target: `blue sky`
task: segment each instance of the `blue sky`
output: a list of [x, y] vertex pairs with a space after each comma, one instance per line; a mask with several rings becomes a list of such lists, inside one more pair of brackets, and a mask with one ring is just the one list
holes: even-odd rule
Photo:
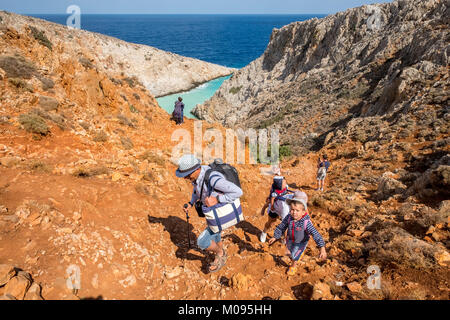
[[95, 13], [126, 14], [136, 13], [147, 14], [170, 14], [178, 13], [193, 14], [197, 13], [202, 14], [303, 14], [311, 13], [322, 14], [328, 14], [359, 6], [366, 4], [386, 2], [393, 2], [388, 0], [279, 0], [166, 0], [55, 0], [0, 0], [0, 10], [4, 10], [22, 14], [65, 14], [68, 6], [73, 4], [78, 5], [84, 14]]

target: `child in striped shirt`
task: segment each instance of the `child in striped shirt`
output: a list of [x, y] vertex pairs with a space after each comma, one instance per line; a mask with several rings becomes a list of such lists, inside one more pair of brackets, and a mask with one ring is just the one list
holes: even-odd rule
[[295, 275], [297, 271], [297, 263], [303, 255], [306, 249], [306, 248], [311, 235], [320, 249], [320, 259], [324, 261], [327, 257], [324, 240], [320, 234], [313, 225], [307, 211], [307, 195], [303, 192], [297, 190], [292, 199], [287, 199], [287, 202], [290, 208], [290, 212], [277, 227], [274, 233], [274, 237], [270, 239], [269, 244], [273, 244], [276, 240], [280, 239], [287, 229], [286, 245], [287, 249], [287, 254], [292, 258], [292, 264], [288, 270], [288, 275]]

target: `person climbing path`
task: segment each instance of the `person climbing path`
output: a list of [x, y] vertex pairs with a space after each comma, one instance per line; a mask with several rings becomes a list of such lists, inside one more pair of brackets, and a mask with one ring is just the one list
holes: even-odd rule
[[268, 219], [260, 236], [260, 240], [263, 244], [266, 240], [268, 231], [277, 220], [280, 217], [282, 221], [289, 213], [289, 207], [286, 203], [286, 199], [290, 196], [288, 193], [293, 192], [288, 189], [288, 186], [285, 178], [281, 176], [275, 176], [271, 188], [270, 193], [268, 197], [264, 206], [261, 211], [261, 215], [264, 216], [267, 210], [268, 215]]
[[286, 255], [289, 255], [292, 261], [291, 265], [287, 271], [287, 274], [291, 276], [297, 273], [298, 262], [301, 258], [305, 251], [311, 235], [320, 249], [319, 259], [323, 260], [327, 259], [327, 255], [323, 238], [313, 225], [307, 210], [307, 197], [306, 193], [297, 190], [291, 199], [287, 199], [286, 201], [290, 208], [290, 212], [277, 227], [274, 233], [274, 237], [269, 241], [269, 245], [280, 239], [287, 230], [286, 245]]
[[[228, 204], [234, 205], [236, 201], [243, 195], [242, 189], [234, 183], [228, 180], [226, 176], [221, 172], [212, 169], [212, 164], [208, 166], [201, 165], [201, 161], [193, 155], [184, 155], [179, 161], [179, 167], [176, 171], [176, 177], [183, 178], [189, 180], [193, 186], [193, 190], [191, 200], [183, 210], [187, 213], [190, 208], [195, 207], [200, 217], [205, 217], [205, 212], [209, 209], [216, 208], [216, 214], [219, 208], [223, 208]], [[215, 260], [209, 267], [210, 273], [219, 271], [226, 263], [227, 257], [221, 237], [221, 230], [226, 228], [224, 225], [220, 225], [220, 217], [215, 226], [210, 225], [207, 217], [208, 226], [200, 235], [197, 240], [197, 244], [200, 249], [209, 251], [215, 254]], [[214, 231], [217, 227], [220, 231]], [[242, 210], [240, 207], [235, 210]]]
[[318, 164], [317, 181], [317, 187], [316, 191], [324, 191], [325, 180], [327, 175], [327, 173], [331, 164], [328, 160], [328, 159], [327, 155], [323, 155], [322, 160], [319, 158]]
[[178, 126], [184, 123], [184, 108], [185, 106], [181, 97], [179, 97], [177, 102], [176, 100], [174, 110], [172, 116]]

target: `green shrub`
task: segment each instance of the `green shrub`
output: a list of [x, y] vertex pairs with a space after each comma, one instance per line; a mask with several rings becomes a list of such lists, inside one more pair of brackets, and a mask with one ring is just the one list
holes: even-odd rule
[[139, 110], [134, 107], [134, 105], [129, 105], [130, 112], [135, 113], [139, 113]]
[[34, 90], [33, 86], [26, 81], [18, 78], [10, 78], [8, 81], [10, 84], [19, 89], [33, 93], [34, 91]]
[[35, 67], [30, 61], [19, 55], [13, 56], [0, 56], [0, 67], [5, 71], [8, 78], [31, 79], [37, 72]]
[[44, 119], [36, 114], [30, 114], [32, 113], [28, 114], [24, 114], [19, 116], [19, 122], [23, 127], [26, 131], [33, 133], [38, 134], [45, 136], [46, 135], [50, 132], [48, 127]]
[[241, 86], [237, 87], [232, 87], [229, 91], [229, 93], [233, 94], [237, 94], [242, 88], [244, 86]]
[[280, 159], [283, 160], [285, 158], [292, 156], [292, 151], [290, 145], [281, 145], [279, 151]]
[[282, 107], [281, 109], [275, 116], [261, 122], [259, 126], [258, 125], [258, 129], [264, 129], [282, 121], [286, 115], [287, 115], [291, 113], [295, 110], [295, 106], [293, 103], [289, 102], [286, 106]]
[[56, 124], [61, 130], [65, 130], [67, 128], [65, 123], [66, 121], [63, 116], [62, 116], [58, 114], [51, 114], [40, 108], [33, 108], [30, 112], [30, 114], [33, 114], [47, 120], [49, 120]]
[[[279, 159], [282, 160], [289, 157], [293, 155], [290, 145], [283, 145], [279, 147]], [[269, 158], [270, 159], [272, 155], [271, 152], [271, 146], [269, 143], [267, 150], [267, 158]], [[257, 157], [256, 161], [258, 162], [256, 163], [261, 163], [259, 149], [259, 147], [256, 151]], [[255, 149], [251, 149], [250, 147], [250, 151], [252, 151]]]
[[131, 88], [133, 88], [137, 85], [141, 85], [138, 79], [136, 79], [138, 78], [134, 76], [132, 77], [127, 77], [123, 79]]
[[34, 38], [42, 45], [48, 48], [48, 49], [52, 50], [52, 44], [45, 34], [45, 32], [43, 31], [41, 31], [36, 28], [32, 26], [30, 26], [31, 33]]

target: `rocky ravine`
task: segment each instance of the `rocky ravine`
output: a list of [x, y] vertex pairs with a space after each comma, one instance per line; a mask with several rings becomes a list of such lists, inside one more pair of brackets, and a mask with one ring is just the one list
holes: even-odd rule
[[298, 152], [306, 152], [312, 148], [316, 150], [322, 146], [327, 135], [342, 127], [353, 118], [378, 118], [385, 115], [392, 125], [401, 113], [406, 117], [429, 104], [437, 116], [430, 121], [438, 121], [441, 128], [448, 128], [448, 118], [444, 119], [443, 114], [448, 112], [449, 22], [449, 1], [429, 0], [402, 0], [390, 3], [364, 6], [347, 10], [325, 18], [293, 23], [273, 32], [265, 53], [224, 83], [220, 90], [208, 102], [192, 111], [196, 116], [207, 121], [216, 121], [228, 126], [259, 128], [280, 128], [283, 143], [288, 144]]
[[[0, 42], [0, 299], [367, 299], [450, 299], [450, 248], [448, 136], [447, 127], [440, 122], [449, 119], [441, 115], [434, 101], [442, 98], [440, 86], [447, 84], [445, 74], [423, 96], [431, 102], [414, 117], [355, 119], [328, 137], [326, 146], [320, 151], [328, 153], [333, 164], [329, 176], [330, 182], [325, 193], [314, 192], [317, 153], [283, 160], [282, 167], [291, 187], [304, 189], [309, 195], [309, 209], [314, 223], [327, 243], [328, 261], [317, 262], [318, 250], [313, 243], [308, 247], [297, 275], [289, 277], [285, 274], [287, 260], [282, 257], [284, 250], [279, 242], [270, 247], [257, 241], [266, 219], [259, 214], [270, 186], [271, 176], [260, 175], [260, 166], [238, 165], [244, 193], [242, 203], [246, 221], [224, 233], [224, 243], [230, 257], [225, 267], [215, 275], [205, 271], [211, 258], [195, 246], [195, 239], [205, 227], [205, 222], [193, 213], [188, 224], [181, 206], [190, 199], [191, 186], [174, 175], [175, 167], [170, 160], [172, 146], [171, 133], [180, 127], [193, 133], [194, 122], [188, 119], [182, 127], [175, 125], [144, 86], [119, 74], [113, 78], [92, 63], [50, 46], [46, 37], [3, 24]], [[367, 268], [372, 265], [380, 266], [382, 288], [372, 291], [367, 286]], [[70, 266], [78, 266], [81, 277], [81, 287], [78, 292], [67, 289]], [[360, 121], [371, 121], [371, 131], [361, 130]], [[204, 131], [213, 128], [224, 130], [220, 124], [204, 124]], [[392, 120], [405, 131], [398, 132], [388, 126]], [[193, 247], [188, 249], [188, 231]], [[50, 26], [43, 35], [54, 32]], [[427, 125], [418, 127], [419, 119]]]
[[67, 27], [39, 19], [6, 12], [0, 12], [0, 27], [3, 33], [8, 32], [7, 28], [19, 33], [29, 33], [33, 35], [42, 43], [56, 52], [61, 58], [70, 57], [76, 57], [80, 63], [99, 70], [112, 78], [125, 77], [131, 83], [138, 81], [156, 97], [162, 96], [191, 89], [202, 83], [230, 74], [235, 70], [217, 65], [167, 52], [148, 46], [130, 43], [108, 36], [82, 30], [71, 30]]

